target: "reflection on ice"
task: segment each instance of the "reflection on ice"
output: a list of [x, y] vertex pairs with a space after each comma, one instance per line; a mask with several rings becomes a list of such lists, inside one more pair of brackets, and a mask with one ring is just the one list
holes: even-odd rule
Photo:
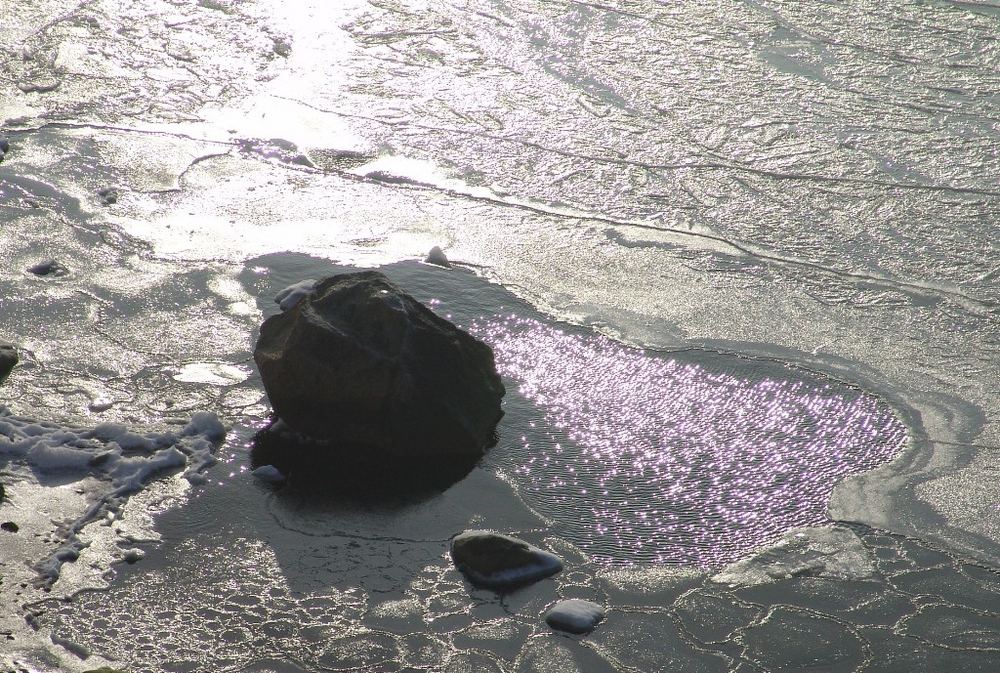
[[712, 566], [733, 561], [792, 528], [824, 523], [831, 491], [840, 479], [891, 460], [906, 442], [906, 429], [881, 400], [851, 387], [791, 372], [789, 378], [752, 377], [630, 349], [607, 338], [572, 335], [535, 320], [513, 317], [477, 323], [473, 330], [495, 348], [499, 371], [518, 382], [521, 394], [544, 409], [547, 422], [556, 428], [553, 440], [533, 447], [528, 440], [511, 478], [521, 486], [531, 505], [563, 527], [572, 540], [601, 561], [650, 561]]

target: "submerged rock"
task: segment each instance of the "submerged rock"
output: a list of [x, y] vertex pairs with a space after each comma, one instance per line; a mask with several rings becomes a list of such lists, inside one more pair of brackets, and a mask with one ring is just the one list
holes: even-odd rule
[[500, 404], [504, 392], [490, 347], [439, 316], [391, 283], [383, 274], [374, 271], [337, 275], [321, 280], [283, 313], [268, 318], [262, 325], [254, 356], [275, 413], [297, 432], [334, 443], [338, 448], [387, 456], [478, 456], [495, 442], [494, 428], [502, 415]]
[[394, 456], [389, 460], [377, 451], [346, 450], [335, 442], [314, 439], [296, 432], [280, 419], [256, 433], [252, 441], [251, 464], [255, 478], [260, 478], [256, 471], [266, 467], [265, 473], [275, 470], [283, 476], [281, 492], [284, 496], [305, 498], [312, 502], [339, 502], [364, 503], [380, 507], [406, 506], [436, 496], [466, 476], [480, 460], [480, 455], [454, 455], [437, 461], [426, 456]]
[[569, 599], [560, 601], [553, 606], [545, 615], [545, 620], [552, 628], [577, 634], [583, 634], [591, 631], [604, 619], [605, 613], [603, 607], [595, 603], [580, 599]]
[[4, 381], [18, 362], [18, 354], [15, 346], [5, 342], [0, 342], [0, 384]]
[[475, 585], [498, 590], [507, 589], [530, 583], [560, 572], [563, 566], [561, 559], [551, 553], [533, 546], [518, 538], [482, 530], [470, 530], [457, 535], [451, 542], [451, 557], [457, 568]]

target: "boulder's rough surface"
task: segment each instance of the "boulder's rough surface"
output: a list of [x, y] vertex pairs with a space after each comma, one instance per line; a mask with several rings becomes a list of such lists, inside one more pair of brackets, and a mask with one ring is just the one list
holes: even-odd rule
[[4, 381], [18, 362], [18, 356], [16, 348], [11, 344], [0, 341], [0, 384]]
[[580, 599], [561, 600], [546, 612], [545, 620], [552, 628], [577, 634], [590, 633], [604, 618], [605, 612], [603, 607], [593, 602]]
[[451, 546], [451, 557], [457, 568], [475, 585], [500, 590], [527, 584], [552, 575], [562, 570], [563, 565], [561, 559], [551, 553], [533, 546], [518, 538], [481, 530], [469, 530], [454, 537]]
[[378, 271], [336, 275], [320, 281], [305, 296], [282, 313], [265, 320], [253, 355], [274, 410], [291, 428], [306, 435], [389, 456], [478, 455], [495, 441], [495, 427], [502, 414], [500, 404], [504, 391], [490, 347], [461, 330], [399, 289]]

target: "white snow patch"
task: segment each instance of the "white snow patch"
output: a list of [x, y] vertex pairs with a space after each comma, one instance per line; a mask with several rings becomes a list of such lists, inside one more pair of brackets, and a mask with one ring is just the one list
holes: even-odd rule
[[277, 468], [272, 465], [264, 465], [252, 471], [252, 475], [258, 479], [265, 482], [274, 483], [283, 482], [286, 478]]
[[179, 433], [172, 432], [139, 434], [118, 423], [103, 423], [91, 429], [66, 427], [12, 415], [5, 407], [0, 407], [0, 454], [22, 459], [37, 475], [82, 473], [110, 484], [110, 490], [95, 500], [80, 517], [66, 525], [64, 543], [54, 553], [33, 566], [43, 583], [53, 583], [58, 577], [63, 563], [75, 561], [86, 544], [77, 535], [89, 522], [114, 515], [130, 494], [139, 490], [156, 475], [168, 471], [185, 469], [184, 476], [193, 483], [204, 481], [203, 470], [215, 462], [214, 451], [226, 434], [226, 429], [214, 413], [197, 412]]
[[307, 279], [294, 284], [283, 289], [275, 297], [275, 302], [278, 303], [281, 310], [286, 311], [293, 307], [304, 297], [310, 293], [317, 283], [316, 279]]
[[586, 633], [592, 630], [604, 619], [605, 611], [603, 607], [593, 602], [580, 599], [570, 599], [559, 601], [545, 615], [546, 622], [552, 627], [556, 629], [578, 634]]

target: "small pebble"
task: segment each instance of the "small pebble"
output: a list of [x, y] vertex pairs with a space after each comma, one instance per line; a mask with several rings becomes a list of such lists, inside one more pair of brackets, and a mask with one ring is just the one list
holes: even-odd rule
[[106, 206], [114, 204], [118, 201], [119, 195], [117, 189], [110, 187], [105, 187], [97, 191], [97, 195], [100, 197], [102, 204]]
[[1, 529], [7, 532], [14, 533], [18, 532], [19, 526], [15, 523], [11, 521], [7, 521], [0, 524], [0, 529]]
[[423, 261], [426, 263], [446, 268], [451, 268], [452, 266], [445, 254], [439, 246], [433, 246]]

